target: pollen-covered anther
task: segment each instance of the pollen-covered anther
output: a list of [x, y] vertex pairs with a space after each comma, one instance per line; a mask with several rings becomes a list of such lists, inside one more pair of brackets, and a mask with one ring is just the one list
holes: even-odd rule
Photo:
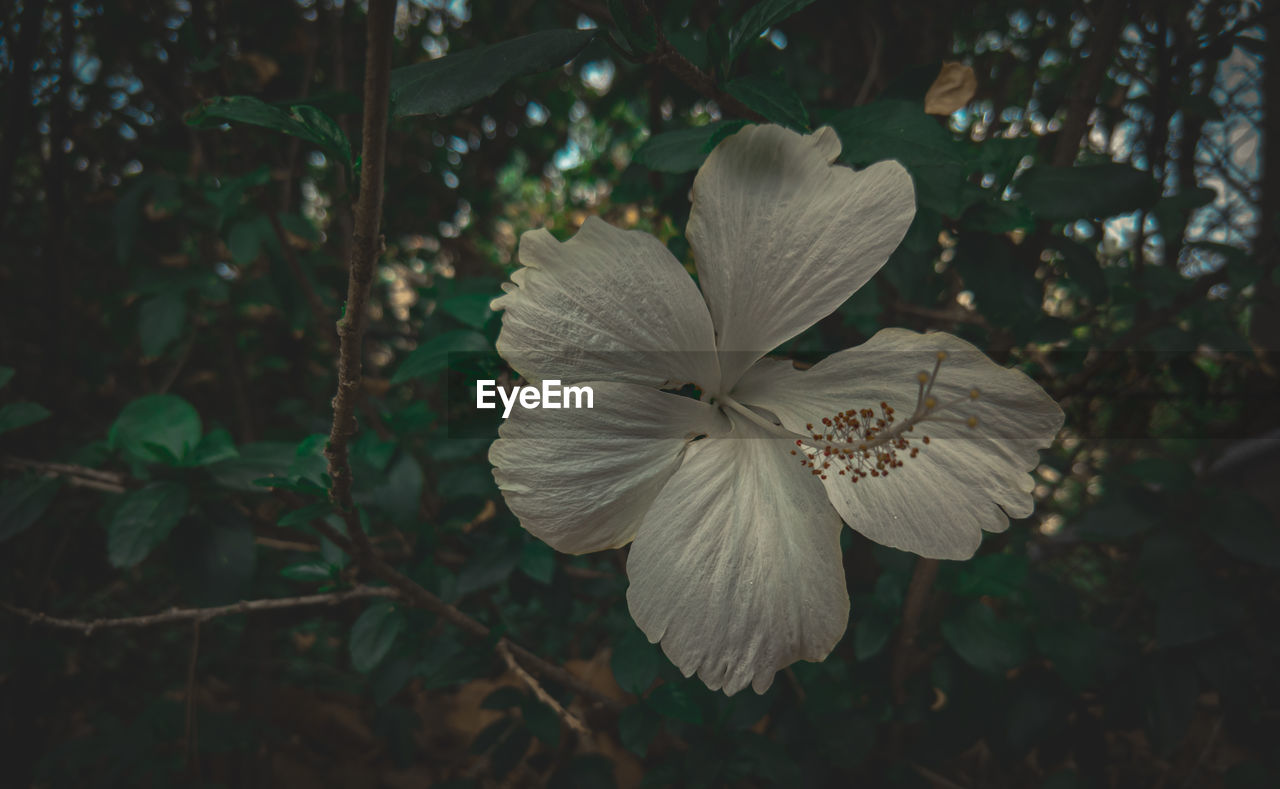
[[797, 441], [798, 446], [803, 446], [807, 460], [801, 462], [821, 479], [844, 477], [853, 484], [869, 476], [878, 478], [888, 476], [890, 470], [902, 467], [904, 460], [918, 455], [918, 450], [905, 435], [911, 424], [899, 422], [895, 409], [885, 401], [880, 401], [878, 409], [868, 408], [844, 410], [818, 421], [830, 432], [821, 433], [811, 432], [815, 442], [811, 445]]

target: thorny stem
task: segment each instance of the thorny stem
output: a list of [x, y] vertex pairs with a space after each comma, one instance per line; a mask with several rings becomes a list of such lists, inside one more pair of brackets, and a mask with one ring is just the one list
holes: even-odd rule
[[366, 36], [367, 56], [364, 92], [361, 161], [362, 167], [358, 200], [355, 206], [354, 241], [350, 263], [345, 315], [336, 323], [339, 337], [338, 386], [333, 402], [334, 414], [329, 440], [325, 450], [328, 472], [331, 479], [330, 497], [334, 505], [347, 521], [348, 531], [360, 555], [371, 554], [371, 547], [361, 527], [352, 502], [352, 477], [347, 446], [356, 429], [355, 408], [361, 385], [363, 337], [367, 319], [368, 301], [375, 262], [383, 248], [380, 232], [384, 179], [391, 53], [396, 2], [392, 0], [370, 0]]

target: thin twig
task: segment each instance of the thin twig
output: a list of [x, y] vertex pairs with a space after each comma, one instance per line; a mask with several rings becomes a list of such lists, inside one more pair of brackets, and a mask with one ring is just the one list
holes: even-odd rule
[[336, 325], [339, 337], [338, 386], [333, 402], [334, 412], [330, 436], [325, 451], [331, 483], [330, 496], [333, 504], [346, 520], [349, 533], [357, 549], [356, 558], [372, 555], [372, 548], [362, 529], [352, 501], [352, 478], [347, 445], [357, 429], [355, 409], [361, 386], [363, 335], [367, 320], [368, 300], [375, 262], [384, 248], [380, 234], [385, 164], [391, 54], [396, 0], [370, 0], [366, 33], [366, 70], [364, 88], [360, 186], [356, 209], [345, 313]]
[[351, 600], [384, 597], [393, 598], [401, 596], [398, 590], [386, 587], [359, 586], [346, 591], [285, 598], [273, 598], [243, 601], [229, 605], [188, 609], [173, 608], [156, 614], [118, 618], [102, 618], [87, 620], [55, 617], [0, 601], [1, 608], [26, 620], [32, 624], [57, 629], [78, 631], [86, 637], [101, 629], [136, 629], [184, 621], [202, 622], [229, 615], [321, 605], [334, 605]]
[[4, 467], [32, 471], [47, 477], [60, 477], [74, 485], [114, 493], [124, 493], [127, 489], [125, 475], [115, 472], [108, 472], [77, 465], [43, 461], [14, 457], [4, 457], [0, 462]]
[[939, 568], [939, 560], [921, 557], [916, 562], [908, 587], [903, 608], [902, 623], [892, 659], [890, 681], [895, 702], [900, 705], [906, 701], [906, 681], [916, 668], [915, 639], [919, 631], [919, 623]]
[[495, 649], [510, 670], [518, 676], [521, 680], [534, 694], [536, 698], [547, 706], [578, 735], [586, 739], [591, 740], [591, 732], [582, 721], [561, 705], [539, 684], [537, 680], [522, 667], [511, 653], [510, 649], [506, 642], [499, 642]]
[[[666, 38], [660, 26], [655, 26], [657, 41], [655, 50], [645, 57], [645, 62], [661, 66], [679, 79], [696, 92], [715, 101], [718, 106], [728, 114], [759, 122], [766, 122], [766, 118], [719, 88], [715, 78], [684, 57]], [[628, 0], [628, 10], [635, 19], [655, 17], [643, 0]]]
[[1180, 313], [1200, 300], [1215, 286], [1228, 281], [1228, 271], [1226, 266], [1219, 270], [1201, 277], [1187, 290], [1174, 299], [1173, 304], [1151, 313], [1149, 317], [1137, 323], [1104, 349], [1078, 373], [1073, 376], [1052, 394], [1059, 401], [1083, 392], [1088, 383], [1099, 373], [1107, 369], [1120, 359], [1124, 351], [1137, 347], [1137, 343], [1151, 333], [1177, 318]]

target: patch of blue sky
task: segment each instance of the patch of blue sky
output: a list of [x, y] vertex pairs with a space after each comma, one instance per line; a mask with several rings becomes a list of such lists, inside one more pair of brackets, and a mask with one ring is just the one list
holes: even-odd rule
[[526, 104], [525, 113], [527, 122], [533, 126], [540, 126], [546, 123], [549, 119], [549, 112], [547, 108], [541, 104], [535, 101], [530, 101]]
[[582, 83], [597, 93], [602, 95], [608, 92], [612, 85], [616, 74], [616, 67], [612, 60], [606, 59], [587, 62], [581, 68], [580, 76]]

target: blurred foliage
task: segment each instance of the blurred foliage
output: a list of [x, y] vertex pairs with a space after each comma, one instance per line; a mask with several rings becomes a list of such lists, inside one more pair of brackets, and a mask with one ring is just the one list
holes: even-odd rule
[[[1275, 100], [1275, 3], [1229, 0], [847, 4], [838, 0], [531, 2], [415, 0], [398, 8], [384, 225], [387, 248], [377, 270], [353, 464], [359, 514], [378, 549], [422, 586], [623, 702], [620, 715], [588, 710], [551, 683], [547, 688], [598, 732], [583, 742], [483, 644], [424, 612], [389, 600], [221, 617], [204, 623], [72, 635], [0, 613], [0, 736], [6, 744], [3, 784], [19, 786], [615, 786], [1275, 786], [1280, 779], [1280, 641], [1269, 621], [1280, 602], [1275, 297], [1280, 177], [1263, 159], [1263, 98]], [[359, 151], [364, 12], [358, 3], [19, 0], [0, 18], [0, 70], [6, 100], [0, 149], [0, 463], [0, 601], [84, 620], [344, 589], [357, 579], [345, 555], [310, 525], [330, 515], [324, 457]], [[1067, 427], [1036, 473], [1036, 515], [988, 538], [975, 559], [942, 566], [909, 651], [896, 638], [915, 559], [844, 533], [851, 627], [829, 660], [781, 673], [769, 693], [725, 697], [681, 676], [629, 620], [623, 552], [563, 557], [523, 532], [498, 495], [484, 454], [497, 425], [475, 419], [467, 383], [508, 374], [492, 350], [499, 322], [487, 306], [514, 265], [518, 234], [542, 226], [565, 239], [591, 214], [654, 233], [691, 264], [684, 228], [693, 173], [716, 142], [742, 125], [730, 105], [797, 129], [833, 126], [851, 166], [897, 158], [914, 177], [920, 209], [905, 241], [873, 282], [781, 352], [810, 362], [890, 326], [953, 331], [1032, 375], [1064, 403]], [[950, 116], [926, 115], [923, 99], [947, 60], [972, 66], [978, 91]], [[654, 58], [667, 47], [709, 79], [711, 93], [695, 91]]]

